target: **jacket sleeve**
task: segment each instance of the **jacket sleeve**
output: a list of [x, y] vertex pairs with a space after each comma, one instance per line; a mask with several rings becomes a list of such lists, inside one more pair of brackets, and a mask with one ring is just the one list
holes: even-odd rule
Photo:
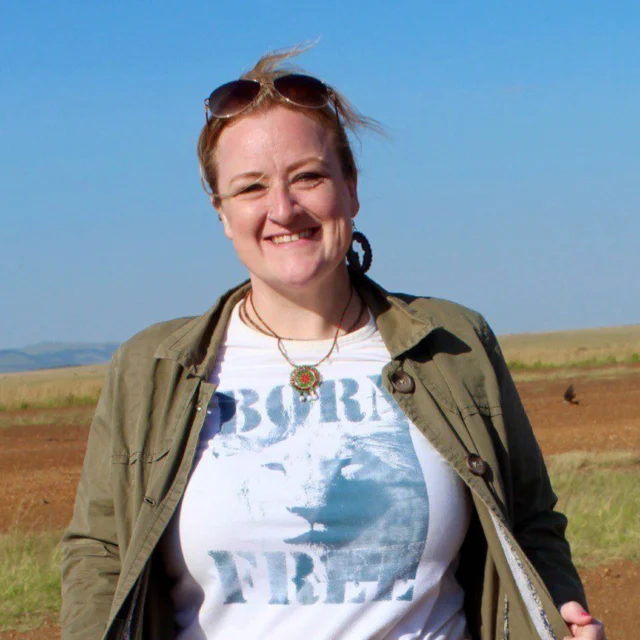
[[120, 556], [118, 547], [110, 478], [111, 456], [111, 435], [114, 404], [116, 400], [114, 391], [118, 367], [118, 353], [111, 362], [101, 396], [98, 403], [91, 427], [74, 509], [72, 520], [62, 539], [62, 596], [61, 623], [63, 640], [90, 640], [102, 638], [106, 627], [120, 571]]
[[502, 413], [508, 444], [510, 466], [509, 473], [513, 495], [512, 510], [514, 532], [515, 536], [526, 555], [546, 585], [557, 607], [569, 601], [578, 601], [586, 608], [586, 598], [581, 581], [571, 559], [570, 547], [565, 535], [567, 520], [565, 516], [554, 509], [557, 502], [540, 449], [497, 340], [491, 329], [484, 323], [484, 342], [498, 381], [501, 399]]

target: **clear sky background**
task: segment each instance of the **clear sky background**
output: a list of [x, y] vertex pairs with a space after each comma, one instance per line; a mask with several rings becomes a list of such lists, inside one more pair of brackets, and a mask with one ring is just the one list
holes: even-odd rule
[[361, 166], [359, 226], [375, 247], [372, 276], [388, 289], [450, 298], [483, 312], [499, 334], [640, 323], [640, 4], [634, 0], [468, 0], [389, 2], [362, 0], [309, 3], [280, 0], [184, 2], [25, 0], [0, 2], [0, 349], [47, 341], [121, 341], [152, 322], [202, 312], [245, 274], [199, 184], [194, 142], [204, 121], [203, 100], [213, 88], [247, 70], [263, 52], [320, 37], [320, 44], [298, 61], [310, 72], [343, 91], [361, 111], [381, 121], [389, 130], [389, 140], [366, 134], [357, 149]]

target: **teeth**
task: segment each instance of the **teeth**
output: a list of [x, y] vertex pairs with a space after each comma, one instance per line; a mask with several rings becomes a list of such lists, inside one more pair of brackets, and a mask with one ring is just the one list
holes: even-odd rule
[[295, 234], [275, 236], [270, 239], [274, 244], [278, 244], [294, 242], [311, 236], [313, 232], [312, 230], [306, 230]]

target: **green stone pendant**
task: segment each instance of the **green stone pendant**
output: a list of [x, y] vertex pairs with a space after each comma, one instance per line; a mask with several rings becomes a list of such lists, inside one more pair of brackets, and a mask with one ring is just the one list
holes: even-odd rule
[[309, 399], [315, 399], [318, 395], [317, 390], [323, 381], [320, 373], [316, 367], [305, 365], [300, 366], [296, 366], [292, 372], [290, 378], [290, 384], [300, 395], [303, 402]]

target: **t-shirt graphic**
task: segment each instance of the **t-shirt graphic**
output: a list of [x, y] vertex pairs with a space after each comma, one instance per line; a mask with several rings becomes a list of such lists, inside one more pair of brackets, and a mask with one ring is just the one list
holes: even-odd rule
[[[211, 419], [221, 426], [208, 451], [223, 464], [242, 465], [245, 472], [235, 487], [237, 504], [245, 510], [255, 536], [260, 539], [260, 529], [277, 523], [283, 534], [284, 550], [257, 552], [253, 549], [211, 549], [209, 553], [218, 572], [225, 604], [246, 602], [253, 598], [267, 598], [252, 587], [251, 575], [262, 560], [269, 576], [268, 604], [288, 604], [293, 598], [302, 604], [357, 602], [394, 599], [411, 600], [417, 568], [424, 549], [428, 528], [428, 496], [424, 479], [409, 432], [409, 423], [382, 386], [380, 376], [365, 379], [364, 395], [371, 400], [369, 416], [355, 397], [361, 389], [357, 380], [326, 381], [320, 388], [320, 399], [314, 403], [301, 401], [296, 393], [289, 392], [293, 411], [284, 410], [282, 384], [269, 390], [262, 406], [258, 392], [250, 388], [216, 394]], [[390, 419], [382, 420], [378, 406], [382, 403]]]
[[[340, 339], [329, 361], [319, 367], [324, 378], [316, 400], [304, 402], [288, 382], [292, 370], [277, 348], [276, 340], [245, 327], [234, 312], [210, 382], [216, 385], [199, 438], [192, 470], [181, 502], [161, 542], [166, 572], [174, 584], [171, 591], [177, 640], [313, 638], [319, 640], [464, 640], [463, 592], [455, 579], [456, 559], [468, 525], [470, 509], [464, 485], [453, 470], [409, 420], [383, 386], [381, 373], [390, 356], [372, 320], [366, 328]], [[289, 353], [295, 362], [317, 362], [330, 349], [330, 342], [292, 344]]]

